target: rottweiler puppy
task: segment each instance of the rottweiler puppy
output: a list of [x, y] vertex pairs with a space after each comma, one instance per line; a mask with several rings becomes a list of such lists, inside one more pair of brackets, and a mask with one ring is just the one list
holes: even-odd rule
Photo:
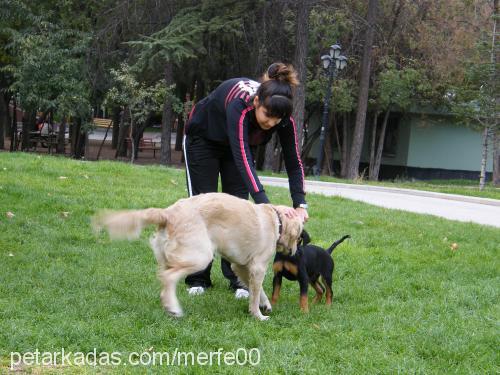
[[[330, 305], [332, 301], [332, 280], [334, 268], [334, 262], [331, 256], [334, 249], [341, 243], [351, 236], [347, 235], [336, 241], [326, 250], [320, 247], [308, 244], [311, 242], [309, 234], [304, 230], [301, 236], [302, 242], [294, 256], [277, 253], [274, 260], [273, 267], [274, 274], [272, 298], [271, 303], [275, 304], [278, 300], [282, 282], [282, 277], [293, 281], [298, 280], [300, 287], [300, 307], [302, 311], [308, 312], [308, 300], [307, 295], [309, 282], [312, 285], [316, 292], [314, 303], [320, 302], [326, 289], [326, 304]], [[322, 279], [320, 283], [320, 275]]]

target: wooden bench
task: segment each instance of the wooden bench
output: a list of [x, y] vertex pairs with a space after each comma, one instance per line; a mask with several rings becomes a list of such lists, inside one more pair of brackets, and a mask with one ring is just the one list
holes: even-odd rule
[[111, 120], [113, 119], [97, 118], [93, 118], [93, 124], [95, 127], [102, 128], [106, 128], [110, 127], [113, 121]]
[[[137, 151], [146, 151], [150, 150], [153, 151], [153, 156], [155, 159], [156, 155], [156, 151], [160, 151], [161, 147], [159, 143], [155, 142], [154, 142], [152, 138], [141, 138], [139, 142], [138, 149], [136, 152], [137, 154]], [[130, 138], [126, 138], [127, 149], [128, 149], [130, 154], [132, 147], [132, 139]]]

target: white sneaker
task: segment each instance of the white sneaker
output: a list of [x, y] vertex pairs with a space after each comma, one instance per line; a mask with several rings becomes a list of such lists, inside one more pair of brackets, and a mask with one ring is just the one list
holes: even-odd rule
[[238, 299], [247, 299], [249, 296], [249, 292], [247, 290], [239, 288], [235, 292], [235, 298]]
[[193, 296], [196, 295], [200, 295], [204, 293], [205, 292], [205, 288], [200, 286], [196, 286], [198, 287], [192, 287], [188, 288], [188, 294]]

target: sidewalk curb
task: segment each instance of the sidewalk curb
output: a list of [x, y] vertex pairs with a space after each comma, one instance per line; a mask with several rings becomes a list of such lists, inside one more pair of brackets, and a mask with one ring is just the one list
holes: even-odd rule
[[[473, 197], [454, 194], [450, 194], [409, 189], [382, 187], [367, 185], [363, 185], [339, 183], [319, 181], [314, 181], [305, 179], [306, 186], [313, 186], [335, 188], [341, 188], [357, 190], [374, 191], [395, 193], [405, 195], [410, 195], [427, 197], [457, 201], [471, 203], [481, 204], [500, 207], [500, 200], [487, 198]], [[270, 183], [274, 183], [283, 184], [283, 187], [288, 187], [288, 180], [285, 178], [275, 177], [259, 176], [259, 178], [263, 184]]]

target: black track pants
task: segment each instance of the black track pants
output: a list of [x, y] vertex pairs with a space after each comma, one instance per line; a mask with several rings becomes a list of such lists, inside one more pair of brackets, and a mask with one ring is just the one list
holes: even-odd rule
[[[188, 135], [184, 137], [184, 155], [186, 166], [186, 175], [188, 192], [191, 197], [202, 193], [217, 192], [218, 188], [219, 174], [221, 177], [222, 192], [244, 199], [248, 199], [249, 194], [238, 169], [235, 165], [231, 151], [230, 146], [225, 144], [208, 140], [202, 137]], [[190, 287], [201, 286], [206, 288], [212, 286], [210, 275], [212, 265], [212, 261], [206, 269], [187, 276], [185, 281]], [[223, 274], [230, 282], [230, 287], [234, 290], [242, 286], [238, 281], [237, 277], [232, 270], [228, 261], [221, 258], [221, 266]]]

